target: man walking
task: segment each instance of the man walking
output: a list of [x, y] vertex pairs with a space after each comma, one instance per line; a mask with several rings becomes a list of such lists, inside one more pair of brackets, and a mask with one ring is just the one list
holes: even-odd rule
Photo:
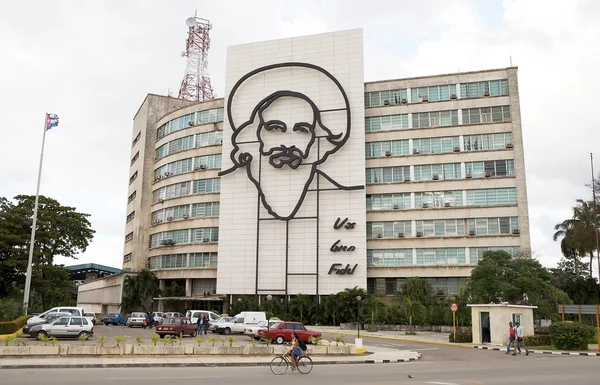
[[521, 347], [522, 345], [526, 352], [526, 355], [529, 355], [529, 351], [526, 345], [525, 345], [523, 333], [523, 329], [519, 322], [516, 322], [516, 350], [518, 350], [518, 354], [521, 354]]
[[[505, 354], [510, 354], [510, 346], [515, 343], [516, 333], [515, 329], [512, 322], [509, 322], [509, 337], [507, 343], [507, 350]], [[512, 355], [516, 355], [516, 349], [514, 349]]]
[[197, 334], [200, 335], [203, 333], [204, 329], [204, 317], [202, 316], [201, 315], [198, 319], [197, 324]]

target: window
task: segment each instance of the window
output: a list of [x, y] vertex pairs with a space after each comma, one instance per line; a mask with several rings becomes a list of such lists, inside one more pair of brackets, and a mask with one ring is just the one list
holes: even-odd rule
[[71, 318], [70, 321], [70, 325], [75, 326], [82, 326], [82, 319], [80, 318]]
[[211, 217], [218, 217], [219, 213], [220, 203], [218, 202], [209, 202], [205, 203], [198, 203], [192, 205], [191, 216], [192, 218]]
[[125, 238], [125, 242], [128, 242], [132, 240], [133, 238], [133, 232], [132, 232], [128, 234], [127, 234]]
[[192, 229], [192, 242], [218, 242], [218, 227], [212, 227], [210, 228], [202, 228]]
[[181, 244], [190, 243], [190, 229], [183, 229], [181, 230], [167, 231], [150, 235], [150, 239], [149, 243], [151, 248], [161, 246], [161, 241], [173, 241], [173, 244]]
[[196, 113], [192, 113], [176, 118], [160, 126], [157, 130], [156, 141], [169, 134], [192, 126], [195, 124], [215, 123], [223, 120], [224, 108], [215, 108], [202, 111]]
[[129, 183], [130, 184], [134, 182], [137, 178], [138, 174], [137, 170], [130, 178]]
[[135, 218], [135, 211], [132, 211], [131, 213], [127, 215], [127, 222], [129, 222]]
[[477, 98], [487, 96], [503, 96], [509, 94], [508, 79], [503, 79], [504, 80], [481, 81], [483, 82], [464, 83], [460, 84], [461, 98]]
[[196, 135], [196, 139], [195, 146], [196, 148], [209, 146], [218, 145], [222, 144], [222, 135], [223, 135], [222, 131], [213, 131], [211, 132], [203, 133]]
[[123, 262], [126, 262], [131, 261], [132, 257], [132, 253], [130, 253], [126, 254], [123, 258]]
[[69, 319], [71, 318], [63, 317], [61, 318], [60, 318], [52, 325], [58, 325], [62, 326], [64, 325], [68, 325]]
[[194, 158], [188, 158], [169, 163], [158, 168], [154, 172], [155, 178], [159, 178], [176, 175], [193, 171], [193, 164]]
[[412, 234], [411, 225], [411, 221], [399, 221], [393, 222], [367, 222], [367, 238], [377, 239], [380, 238], [392, 238], [407, 237]]
[[514, 256], [515, 255], [520, 253], [520, 246], [510, 246], [508, 247], [473, 247], [469, 248], [470, 264], [477, 264], [483, 257], [484, 252], [489, 251], [494, 251], [499, 250], [504, 251]]
[[433, 102], [438, 101], [451, 100], [451, 95], [456, 94], [456, 87], [455, 83], [450, 85], [445, 85], [424, 87], [414, 88], [411, 89], [411, 102], [414, 103], [425, 101]]
[[137, 142], [141, 139], [141, 131], [140, 134], [139, 132], [133, 141], [132, 147], [134, 147]]
[[510, 106], [497, 106], [495, 107], [487, 107], [467, 109], [462, 109], [463, 124], [473, 124], [490, 123], [507, 122], [511, 121], [510, 110]]
[[497, 217], [493, 218], [472, 218], [467, 220], [468, 231], [470, 235], [505, 235], [512, 234], [512, 231], [519, 229], [518, 217]]
[[366, 200], [366, 204], [367, 210], [371, 210], [375, 211], [382, 210], [405, 209], [411, 209], [411, 198], [410, 193], [401, 193], [399, 194], [391, 194], [371, 195], [367, 195]]
[[134, 156], [131, 161], [131, 166], [133, 166], [133, 165], [137, 160], [139, 157], [139, 150]]
[[462, 265], [466, 264], [465, 253], [465, 248], [429, 248], [425, 249], [416, 249], [416, 261], [417, 265]]
[[461, 236], [465, 236], [465, 228], [464, 219], [447, 219], [443, 220], [417, 220], [415, 223], [416, 232], [421, 232], [424, 237], [440, 237]]
[[215, 155], [210, 155], [195, 157], [194, 160], [194, 167], [196, 170], [205, 169], [221, 169], [221, 164], [222, 154], [217, 154]]
[[401, 166], [397, 167], [368, 168], [366, 168], [366, 183], [369, 184], [392, 183], [399, 183], [403, 182], [407, 179], [410, 179], [410, 166]]
[[210, 253], [204, 252], [206, 253], [191, 253], [189, 259], [189, 267], [217, 267], [217, 253]]
[[513, 205], [517, 204], [516, 188], [499, 188], [497, 189], [486, 189], [466, 190], [466, 206], [492, 206]]
[[409, 154], [409, 140], [396, 140], [392, 141], [372, 142], [365, 143], [365, 154], [366, 158], [374, 158], [388, 156], [400, 156]]
[[153, 191], [153, 203], [158, 203], [161, 199], [163, 200], [182, 196], [190, 194], [190, 182], [182, 182], [163, 187]]
[[412, 254], [412, 249], [367, 249], [367, 266], [408, 266], [413, 265]]
[[443, 191], [423, 192], [419, 192], [415, 193], [415, 208], [423, 208], [425, 204], [429, 208], [454, 207], [463, 207], [463, 194], [460, 190], [458, 191]]
[[212, 178], [210, 179], [204, 179], [194, 180], [193, 183], [192, 193], [195, 194], [213, 193], [220, 192], [220, 178]]
[[413, 139], [413, 149], [418, 151], [421, 154], [431, 154], [450, 153], [454, 152], [455, 148], [460, 146], [460, 138], [457, 136], [453, 137], [425, 138], [417, 139]]
[[498, 133], [496, 134], [489, 134], [467, 135], [463, 136], [464, 147], [464, 151], [479, 151], [496, 150], [505, 149], [508, 143], [513, 143], [513, 138], [512, 133]]
[[224, 112], [224, 108], [215, 108], [198, 112], [196, 124], [200, 124], [213, 123], [223, 121]]
[[409, 121], [408, 114], [401, 114], [399, 115], [393, 115], [381, 116], [369, 117], [365, 118], [365, 132], [368, 133], [383, 131], [388, 131], [408, 129], [409, 127]]
[[434, 178], [448, 180], [457, 179], [461, 178], [461, 163], [451, 163], [449, 164], [442, 164], [420, 165], [414, 165], [414, 180], [417, 181], [430, 180], [434, 180]]
[[[412, 113], [412, 128], [424, 128], [439, 127], [454, 126], [458, 125], [458, 110], [449, 110], [445, 111], [439, 111], [416, 113]], [[431, 126], [433, 122], [434, 126]]]
[[128, 203], [130, 203], [135, 199], [136, 195], [136, 191], [134, 191], [128, 198]]
[[185, 219], [189, 218], [190, 214], [190, 205], [181, 205], [177, 206], [169, 207], [163, 210], [159, 210], [152, 213], [151, 220], [154, 221], [164, 221], [165, 219], [168, 221]]
[[459, 294], [459, 290], [461, 286], [465, 287], [467, 283], [467, 278], [459, 278], [454, 277], [450, 278], [427, 278], [426, 280], [433, 290], [434, 294], [439, 295], [454, 295]]
[[498, 160], [494, 161], [466, 162], [465, 167], [467, 177], [478, 178], [504, 176], [510, 176], [515, 174], [514, 165], [514, 160]]
[[365, 92], [365, 107], [374, 107], [390, 105], [397, 105], [407, 101], [407, 89], [402, 89], [398, 90], [392, 90], [369, 92]]

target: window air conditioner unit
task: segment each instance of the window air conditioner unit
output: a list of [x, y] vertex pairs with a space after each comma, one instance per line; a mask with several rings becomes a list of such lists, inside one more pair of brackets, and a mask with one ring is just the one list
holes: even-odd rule
[[393, 209], [397, 210], [398, 208], [399, 210], [399, 205], [395, 204], [393, 205]]
[[188, 126], [193, 126], [196, 124], [192, 121], [191, 120], [188, 124], [190, 125]]
[[404, 182], [410, 182], [411, 178], [410, 180], [410, 176], [405, 176], [404, 178]]
[[514, 228], [513, 230], [512, 228], [512, 233], [516, 235], [516, 234], [520, 234], [520, 230], [518, 228]]
[[450, 99], [457, 99], [457, 94], [453, 93], [452, 95], [451, 93]]
[[487, 90], [484, 92], [484, 96], [488, 97], [489, 95], [490, 97], [490, 93], [489, 90]]
[[444, 202], [444, 207], [451, 207], [451, 203], [449, 202]]
[[429, 204], [427, 203], [423, 203], [422, 206], [424, 208], [429, 208]]
[[439, 180], [439, 174], [433, 174], [432, 179], [435, 180]]
[[162, 219], [158, 219], [156, 222], [158, 223], [156, 224], [159, 224], [163, 222], [163, 220]]
[[423, 232], [419, 231], [416, 233], [417, 238], [418, 237], [423, 237]]
[[420, 154], [420, 150], [415, 148], [414, 150], [413, 148], [413, 154]]
[[209, 242], [209, 238], [204, 238], [203, 237], [202, 242]]
[[486, 171], [485, 173], [485, 177], [491, 177], [492, 175], [493, 174], [489, 171]]
[[392, 152], [390, 151], [386, 151], [385, 154], [385, 156], [389, 157], [392, 156]]
[[469, 230], [469, 235], [472, 236], [476, 235], [476, 234], [475, 230]]
[[174, 243], [173, 239], [166, 239], [161, 241], [161, 245], [167, 246], [168, 245], [173, 245]]
[[457, 147], [454, 147], [453, 151], [456, 152], [460, 152], [461, 150], [460, 151], [460, 146], [455, 146]]
[[167, 220], [167, 221], [171, 222], [169, 221], [173, 221], [174, 218], [172, 217], [168, 217]]
[[390, 101], [388, 100], [384, 100], [383, 104], [386, 106], [390, 105]]
[[402, 104], [407, 104], [408, 103], [407, 98], [402, 98], [401, 101]]
[[397, 235], [398, 238], [404, 238], [404, 236], [405, 236], [403, 232], [399, 232]]
[[189, 215], [185, 215], [184, 214], [183, 219], [189, 219]]
[[200, 166], [197, 166], [193, 169], [197, 171], [201, 169]]
[[423, 96], [421, 97], [422, 101], [423, 102], [428, 102], [428, 96]]
[[506, 143], [505, 146], [505, 148], [510, 149], [514, 148], [513, 147], [513, 143]]
[[383, 238], [383, 234], [377, 234], [377, 238]]
[[199, 165], [199, 169], [201, 170], [205, 170], [207, 168], [206, 165]]
[[471, 173], [467, 173], [466, 176], [467, 180], [468, 179], [472, 178], [472, 174]]
[[223, 141], [221, 138], [219, 141], [219, 144], [222, 144], [223, 142]]
[[162, 198], [160, 198], [159, 201], [159, 203], [164, 203], [164, 199]]

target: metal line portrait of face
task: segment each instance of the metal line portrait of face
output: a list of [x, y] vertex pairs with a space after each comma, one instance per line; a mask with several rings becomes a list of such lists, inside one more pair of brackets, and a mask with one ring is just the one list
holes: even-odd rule
[[[256, 187], [263, 206], [272, 217], [282, 220], [290, 220], [296, 215], [304, 200], [315, 175], [319, 174], [337, 187], [344, 190], [361, 189], [365, 186], [342, 186], [316, 167], [326, 161], [329, 156], [339, 150], [349, 138], [351, 125], [350, 108], [348, 98], [339, 81], [323, 68], [307, 63], [280, 63], [259, 68], [240, 78], [230, 92], [227, 102], [227, 118], [232, 131], [231, 142], [233, 146], [230, 155], [233, 166], [226, 170], [220, 172], [218, 176], [224, 176], [240, 168], [245, 168], [248, 177]], [[258, 74], [266, 75], [270, 71], [276, 75], [278, 70], [299, 68], [307, 72], [316, 71], [316, 76], [327, 78], [327, 87], [332, 88], [337, 97], [338, 104], [321, 108], [304, 92], [288, 90], [276, 90], [258, 102], [253, 108], [248, 118], [241, 124], [234, 123], [234, 116], [239, 116], [233, 105], [237, 98], [236, 94], [245, 83]], [[252, 167], [253, 161], [263, 163], [249, 151], [243, 151], [240, 146], [246, 146], [250, 143], [258, 143], [258, 151], [256, 155], [268, 161], [273, 173], [283, 169], [296, 173], [297, 181], [303, 182], [300, 187], [290, 188], [289, 195], [295, 204], [286, 209], [272, 207], [268, 194], [268, 186], [264, 186], [266, 175], [269, 170], [262, 167], [260, 176], [256, 175], [258, 168], [253, 172]], [[337, 119], [335, 127], [337, 134], [324, 124], [324, 114], [340, 114], [344, 119]], [[254, 137], [246, 136], [240, 138], [244, 131], [252, 127], [257, 131]], [[320, 137], [325, 140], [317, 146]], [[289, 174], [275, 174], [283, 176]]]

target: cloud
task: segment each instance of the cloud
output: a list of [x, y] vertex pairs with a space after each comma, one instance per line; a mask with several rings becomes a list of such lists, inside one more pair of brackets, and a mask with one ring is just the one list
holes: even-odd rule
[[3, 107], [3, 133], [0, 196], [34, 193], [44, 112], [60, 113], [61, 126], [48, 134], [41, 192], [92, 215], [91, 220], [98, 233], [93, 244], [79, 260], [120, 266], [122, 258], [132, 119], [147, 93], [177, 94], [186, 62], [180, 56], [186, 37], [185, 19], [197, 9], [199, 16], [212, 20], [209, 70], [217, 95], [224, 96], [226, 46], [230, 45], [359, 27], [364, 28], [365, 81], [504, 67], [511, 62], [519, 67], [520, 95], [526, 159], [532, 245], [544, 264], [554, 264], [560, 257], [560, 248], [551, 238], [554, 224], [569, 216], [576, 197], [590, 198], [590, 191], [583, 186], [590, 180], [589, 155], [599, 138], [595, 115], [596, 69], [600, 67], [600, 56], [596, 47], [600, 37], [600, 3], [590, 0], [563, 2], [531, 1], [433, 0], [424, 2], [315, 0], [299, 2], [278, 0], [213, 2], [181, 1], [170, 3], [140, 0], [127, 2], [13, 2], [4, 6], [0, 19], [0, 44], [3, 54], [0, 103]]

